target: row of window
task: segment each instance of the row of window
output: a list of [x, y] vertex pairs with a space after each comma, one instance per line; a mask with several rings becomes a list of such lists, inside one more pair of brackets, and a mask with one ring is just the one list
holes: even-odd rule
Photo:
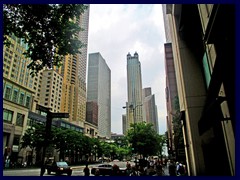
[[[10, 110], [6, 109], [4, 109], [3, 112], [3, 118], [4, 122], [12, 124], [13, 122], [13, 118], [14, 112]], [[16, 126], [20, 126], [23, 127], [25, 115], [20, 113], [17, 113], [16, 124], [15, 122]]]
[[76, 126], [68, 124], [69, 123], [61, 122], [60, 126], [64, 128], [70, 129], [75, 131], [82, 132], [84, 131], [80, 128]]
[[7, 86], [5, 90], [4, 97], [6, 99], [14, 102], [15, 103], [25, 106], [29, 108], [30, 107], [31, 99], [30, 95], [27, 95], [23, 92], [19, 92], [19, 90], [17, 89], [13, 89], [9, 86]]

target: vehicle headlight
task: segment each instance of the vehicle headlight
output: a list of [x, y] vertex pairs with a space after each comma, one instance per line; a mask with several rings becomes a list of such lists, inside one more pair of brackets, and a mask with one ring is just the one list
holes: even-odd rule
[[64, 168], [60, 168], [61, 171], [65, 169]]

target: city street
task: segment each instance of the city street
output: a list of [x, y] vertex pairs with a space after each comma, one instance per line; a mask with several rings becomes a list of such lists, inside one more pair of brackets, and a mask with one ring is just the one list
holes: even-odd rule
[[[35, 169], [29, 168], [22, 168], [20, 169], [11, 169], [3, 170], [3, 176], [40, 176], [40, 168], [33, 168]], [[72, 177], [73, 176], [83, 176], [84, 174], [83, 175], [83, 170], [84, 166], [77, 166], [73, 167]], [[47, 174], [47, 170], [44, 175], [45, 176], [55, 176], [55, 173], [51, 173], [50, 175]], [[62, 174], [64, 175], [60, 175], [63, 176], [67, 176], [66, 174]], [[89, 166], [90, 168], [92, 167], [90, 166]]]
[[[3, 176], [40, 176], [40, 168], [23, 168], [19, 169], [4, 169], [3, 172]], [[85, 166], [73, 166], [73, 169], [72, 176], [84, 176], [83, 170]], [[163, 168], [165, 173], [165, 176], [169, 176], [167, 168]], [[45, 176], [55, 176], [55, 173], [51, 173], [50, 175], [47, 174], [47, 170], [44, 175]], [[98, 165], [96, 164], [92, 165], [89, 165], [90, 170], [92, 167]], [[60, 176], [66, 176], [68, 175], [64, 174]], [[92, 176], [94, 175], [89, 175]]]

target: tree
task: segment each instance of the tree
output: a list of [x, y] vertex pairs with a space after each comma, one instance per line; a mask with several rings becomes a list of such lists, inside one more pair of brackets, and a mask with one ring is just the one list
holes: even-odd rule
[[173, 123], [174, 139], [174, 144], [176, 152], [176, 157], [178, 160], [179, 156], [178, 158], [178, 153], [179, 149], [184, 149], [184, 143], [182, 127], [180, 116], [180, 113], [179, 100], [178, 96], [176, 96], [174, 102], [175, 107], [174, 107], [176, 111], [176, 115], [173, 118], [173, 122], [171, 123]]
[[163, 159], [163, 153], [166, 146], [166, 144], [167, 138], [165, 134], [161, 135], [157, 135], [158, 149], [159, 154], [161, 158], [161, 162]]
[[79, 25], [79, 19], [80, 15], [84, 13], [88, 6], [80, 4], [3, 4], [4, 24], [4, 45], [9, 45], [10, 43], [8, 37], [13, 35], [21, 39], [28, 46], [24, 54], [26, 58], [30, 58], [31, 62], [28, 66], [32, 71], [31, 73], [32, 75], [36, 74], [45, 67], [52, 68], [54, 64], [56, 66], [61, 66], [61, 62], [64, 56], [68, 54], [74, 55], [80, 52], [80, 48], [85, 45], [78, 39], [78, 35], [81, 30], [83, 30]]
[[149, 155], [153, 155], [157, 154], [158, 150], [158, 142], [157, 144], [158, 137], [156, 131], [153, 130], [153, 125], [148, 123], [142, 122], [138, 123], [132, 124], [129, 126], [132, 127], [132, 128], [128, 130], [127, 135], [128, 140], [135, 152], [144, 156], [145, 157], [147, 157]]
[[37, 161], [40, 161], [40, 153], [42, 149], [42, 144], [44, 143], [45, 131], [45, 126], [44, 126], [41, 124], [34, 124], [34, 126], [30, 128], [27, 129], [22, 137], [20, 144], [21, 145], [21, 149], [28, 147], [30, 147], [32, 151], [36, 151], [37, 159]]

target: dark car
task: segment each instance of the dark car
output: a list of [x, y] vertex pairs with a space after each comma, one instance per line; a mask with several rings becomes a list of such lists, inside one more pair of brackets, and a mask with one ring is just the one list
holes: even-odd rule
[[104, 175], [102, 176], [109, 175], [110, 175], [112, 171], [112, 165], [110, 164], [99, 164], [99, 165], [92, 167], [91, 172], [91, 174], [95, 175], [96, 170], [98, 169], [99, 171], [99, 175]]
[[99, 171], [99, 175], [105, 176], [109, 176], [113, 174], [113, 166], [116, 165], [119, 167], [120, 173], [119, 175], [121, 176], [125, 176], [126, 174], [126, 164], [125, 162], [113, 161], [112, 163], [108, 163], [100, 164], [96, 166], [92, 167], [91, 172], [91, 174], [95, 175], [96, 170], [98, 169]]
[[57, 174], [55, 175], [67, 174], [69, 176], [73, 175], [72, 174], [72, 168], [66, 163], [68, 162], [61, 161], [59, 162], [54, 162], [51, 164], [46, 165], [47, 173], [50, 174], [52, 173], [50, 172], [54, 172]]

